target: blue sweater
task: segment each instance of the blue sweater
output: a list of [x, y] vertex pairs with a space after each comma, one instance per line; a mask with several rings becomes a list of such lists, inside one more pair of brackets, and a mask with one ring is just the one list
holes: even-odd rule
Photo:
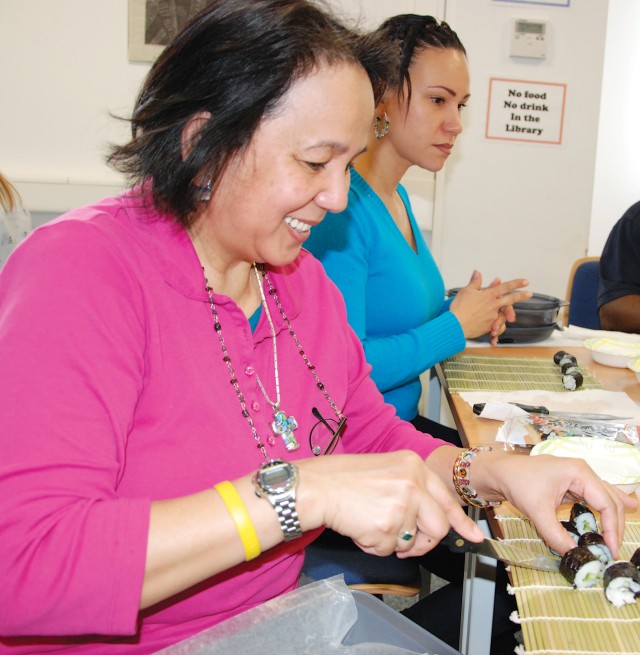
[[382, 201], [363, 178], [352, 168], [348, 207], [344, 212], [328, 215], [322, 223], [312, 229], [305, 246], [322, 261], [327, 272], [342, 292], [346, 302], [349, 321], [363, 344], [368, 362], [372, 365], [372, 377], [388, 403], [392, 404], [401, 418], [411, 421], [418, 413], [418, 404], [421, 393], [420, 374], [442, 360], [463, 350], [466, 344], [462, 329], [455, 315], [448, 311], [443, 279], [418, 227], [405, 189], [399, 185], [398, 190], [407, 210], [417, 247], [417, 254], [406, 241]]

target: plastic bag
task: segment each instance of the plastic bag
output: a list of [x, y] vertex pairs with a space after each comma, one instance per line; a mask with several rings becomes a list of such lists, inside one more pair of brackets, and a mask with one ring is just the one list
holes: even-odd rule
[[353, 596], [340, 575], [305, 585], [223, 622], [190, 638], [157, 652], [156, 655], [244, 655], [259, 653], [263, 655], [324, 655], [328, 653], [338, 653], [342, 655], [404, 655], [415, 652], [397, 646], [378, 643], [360, 643], [353, 645], [343, 645], [342, 641], [358, 618], [358, 613]]
[[560, 437], [590, 437], [622, 442], [636, 446], [640, 446], [640, 440], [637, 426], [619, 423], [588, 421], [582, 421], [575, 419], [556, 417], [552, 415], [532, 415], [510, 419], [508, 430], [520, 433], [524, 429], [534, 442], [548, 440]]

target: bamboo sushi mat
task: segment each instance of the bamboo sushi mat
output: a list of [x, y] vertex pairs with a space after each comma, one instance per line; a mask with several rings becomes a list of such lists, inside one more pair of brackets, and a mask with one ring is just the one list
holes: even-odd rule
[[[615, 654], [640, 655], [640, 602], [616, 608], [607, 601], [601, 583], [591, 588], [578, 590], [573, 588], [560, 573], [537, 571], [511, 565], [509, 569], [516, 598], [520, 623], [524, 640], [524, 650], [517, 651], [532, 655], [606, 655]], [[531, 523], [509, 505], [504, 505], [494, 512], [506, 542], [523, 545], [542, 554], [549, 554], [548, 548], [542, 541]], [[621, 547], [620, 559], [628, 559], [640, 545], [640, 519], [627, 520], [624, 540]]]
[[[559, 367], [549, 358], [492, 357], [462, 354], [447, 359], [441, 364], [450, 393], [457, 393], [465, 391], [503, 391], [526, 390], [566, 391], [562, 383], [562, 377]], [[603, 385], [585, 368], [581, 368], [584, 379], [582, 389], [601, 389]]]

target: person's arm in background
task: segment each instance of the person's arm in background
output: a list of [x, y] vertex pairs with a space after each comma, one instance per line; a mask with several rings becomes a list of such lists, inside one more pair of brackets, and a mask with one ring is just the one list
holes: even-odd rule
[[631, 294], [620, 297], [602, 306], [599, 313], [600, 315], [601, 327], [606, 330], [612, 330], [633, 333], [640, 333], [640, 291], [636, 294]]
[[598, 299], [600, 321], [603, 329], [635, 333], [640, 333], [640, 202], [633, 205], [614, 226], [607, 240], [600, 259], [600, 275]]

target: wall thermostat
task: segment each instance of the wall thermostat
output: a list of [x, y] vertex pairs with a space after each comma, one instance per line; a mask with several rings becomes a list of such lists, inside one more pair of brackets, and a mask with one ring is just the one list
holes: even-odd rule
[[547, 22], [542, 20], [536, 20], [516, 19], [513, 23], [510, 52], [510, 57], [519, 57], [541, 59], [545, 59], [547, 54], [548, 35], [547, 34]]

